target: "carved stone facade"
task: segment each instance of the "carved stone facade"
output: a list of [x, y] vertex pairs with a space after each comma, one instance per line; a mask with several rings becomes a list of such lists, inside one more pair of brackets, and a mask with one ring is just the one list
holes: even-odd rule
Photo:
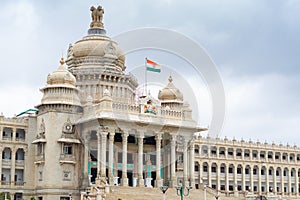
[[39, 112], [23, 117], [8, 119], [0, 115], [0, 149], [2, 153], [2, 159], [0, 159], [1, 191], [9, 192], [16, 199], [29, 199], [32, 195], [40, 200], [65, 199], [81, 199], [87, 195], [86, 190], [90, 191], [90, 199], [101, 199], [112, 185], [138, 187], [157, 187], [168, 184], [171, 188], [181, 184], [198, 188], [203, 183], [222, 192], [238, 192], [250, 189], [258, 193], [267, 192], [271, 187], [284, 196], [298, 196], [299, 192], [298, 180], [300, 171], [297, 166], [300, 156], [299, 148], [221, 140], [211, 140], [203, 138], [194, 138], [194, 133], [207, 130], [200, 127], [192, 118], [192, 112], [188, 104], [183, 102], [184, 96], [176, 87], [176, 81], [170, 77], [166, 87], [161, 89], [157, 98], [150, 95], [138, 98], [135, 92], [138, 86], [137, 80], [133, 75], [125, 73], [125, 57], [117, 43], [107, 36], [102, 21], [104, 11], [102, 7], [92, 7], [92, 22], [87, 36], [69, 46], [66, 63], [62, 59], [57, 70], [48, 75], [45, 87], [41, 88], [43, 95], [40, 104], [36, 106]]

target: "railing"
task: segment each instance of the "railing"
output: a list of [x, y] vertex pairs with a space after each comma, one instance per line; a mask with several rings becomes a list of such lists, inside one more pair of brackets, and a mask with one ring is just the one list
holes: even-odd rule
[[36, 157], [35, 161], [44, 161], [45, 159], [44, 154], [40, 154], [42, 155], [36, 155]]
[[16, 141], [25, 142], [25, 138], [16, 137]]
[[16, 166], [24, 166], [24, 160], [16, 160]]
[[1, 181], [1, 185], [10, 185], [11, 183], [11, 181]]
[[11, 163], [11, 159], [2, 159], [2, 164], [5, 165], [10, 165]]
[[60, 157], [60, 161], [75, 161], [75, 155], [71, 154], [61, 154]]
[[16, 186], [24, 186], [25, 182], [23, 181], [18, 181], [14, 183]]
[[2, 136], [2, 140], [11, 141], [12, 139], [12, 137], [10, 136]]

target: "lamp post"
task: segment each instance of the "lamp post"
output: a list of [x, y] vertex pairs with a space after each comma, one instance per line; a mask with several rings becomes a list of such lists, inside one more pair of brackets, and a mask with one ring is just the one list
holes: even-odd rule
[[69, 200], [72, 200], [72, 195], [73, 194], [69, 193]]
[[215, 199], [218, 200], [219, 199], [219, 195], [218, 192], [215, 196]]
[[185, 195], [184, 191], [184, 187], [182, 186], [178, 186], [176, 187], [177, 193], [177, 195], [181, 197], [181, 200], [183, 200], [183, 196], [188, 196], [189, 195], [189, 191], [193, 188], [191, 186], [187, 186], [186, 189], [187, 189], [187, 193]]
[[204, 198], [202, 199], [206, 200], [206, 185], [204, 184], [203, 188], [204, 186], [204, 192], [203, 195], [204, 193]]
[[160, 188], [163, 193], [163, 197], [165, 197], [162, 199], [166, 200], [166, 191], [168, 190], [168, 186], [161, 186]]

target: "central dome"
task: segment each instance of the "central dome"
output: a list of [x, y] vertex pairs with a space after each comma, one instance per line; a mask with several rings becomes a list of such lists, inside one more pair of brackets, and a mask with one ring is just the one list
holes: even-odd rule
[[110, 38], [111, 37], [106, 36], [106, 32], [103, 25], [102, 20], [104, 12], [103, 8], [100, 6], [96, 9], [95, 7], [91, 7], [92, 15], [92, 21], [90, 25], [90, 29], [88, 31], [88, 35], [84, 37], [80, 40], [76, 42], [72, 47], [71, 43], [68, 50], [68, 54], [66, 62], [71, 70], [80, 67], [98, 66], [98, 69], [118, 71], [123, 71], [126, 69], [125, 64], [125, 58], [124, 54], [122, 50], [117, 43]]

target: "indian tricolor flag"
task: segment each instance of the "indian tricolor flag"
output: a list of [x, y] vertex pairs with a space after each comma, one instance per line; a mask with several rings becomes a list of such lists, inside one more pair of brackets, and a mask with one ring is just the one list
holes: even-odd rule
[[146, 67], [147, 71], [157, 72], [159, 73], [161, 72], [160, 65], [157, 63], [146, 58]]

